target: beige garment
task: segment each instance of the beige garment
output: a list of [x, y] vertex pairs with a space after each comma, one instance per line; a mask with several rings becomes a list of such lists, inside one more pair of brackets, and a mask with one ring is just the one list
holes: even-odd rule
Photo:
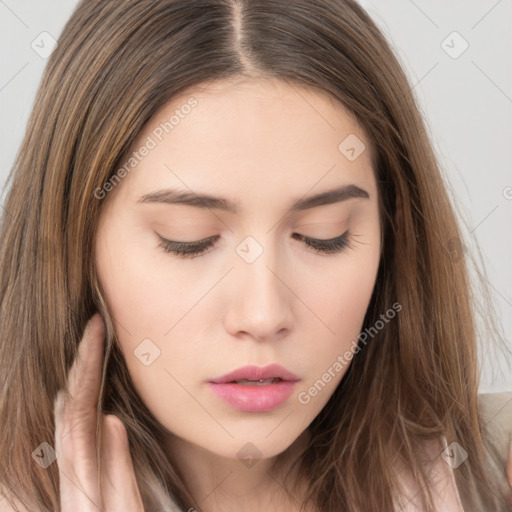
[[[512, 440], [512, 392], [503, 392], [501, 393], [488, 393], [479, 395], [479, 409], [482, 422], [482, 427], [488, 455], [488, 465], [498, 486], [505, 491], [509, 489], [506, 473], [506, 469], [510, 452], [510, 444]], [[461, 500], [465, 507], [464, 512], [484, 512], [491, 511], [490, 507], [481, 501], [473, 489], [465, 493], [460, 490]], [[498, 512], [512, 512], [512, 505], [504, 507]], [[471, 501], [477, 505], [470, 505]]]
[[[479, 394], [479, 408], [487, 446], [489, 466], [496, 482], [504, 489], [508, 488], [505, 470], [508, 461], [510, 442], [512, 438], [512, 392]], [[429, 451], [433, 454], [432, 481], [434, 485], [432, 489], [435, 502], [437, 508], [436, 512], [491, 512], [491, 510], [476, 494], [474, 490], [464, 493], [456, 487], [454, 472], [458, 470], [450, 466], [440, 454], [450, 452], [446, 439], [444, 439], [439, 447], [432, 444]], [[396, 501], [396, 512], [421, 512], [422, 508], [416, 502], [418, 490], [415, 486], [413, 481], [404, 477], [404, 485], [406, 492], [410, 499]], [[168, 512], [177, 512], [181, 510], [175, 505], [168, 505], [157, 510]], [[0, 494], [0, 512], [11, 510], [3, 500]], [[512, 506], [499, 511], [492, 510], [492, 512], [512, 512]]]
[[[461, 464], [470, 463], [469, 456], [461, 446], [456, 443], [448, 443], [444, 437], [440, 445], [432, 441], [426, 445], [428, 463], [432, 475], [430, 488], [437, 512], [512, 512], [512, 507], [503, 506], [501, 510], [497, 510], [484, 502], [473, 487], [465, 491], [457, 486], [455, 476], [457, 469]], [[506, 469], [512, 437], [512, 392], [479, 394], [479, 409], [488, 459], [488, 465], [494, 480], [503, 491], [507, 490], [509, 486], [506, 475]], [[423, 512], [420, 500], [420, 489], [408, 471], [399, 472], [403, 488], [403, 495], [396, 500], [395, 508], [397, 512]]]
[[[456, 453], [452, 446], [449, 446], [445, 437], [439, 441], [431, 441], [424, 443], [425, 452], [422, 456], [426, 470], [430, 476], [429, 481], [429, 487], [436, 512], [465, 512], [457, 487], [454, 474], [454, 470], [446, 461], [459, 463], [461, 459], [461, 454]], [[401, 494], [395, 498], [394, 512], [423, 512], [421, 488], [413, 476], [409, 468], [399, 468], [397, 465], [396, 469], [401, 487]], [[453, 453], [454, 462], [446, 457], [446, 453]]]

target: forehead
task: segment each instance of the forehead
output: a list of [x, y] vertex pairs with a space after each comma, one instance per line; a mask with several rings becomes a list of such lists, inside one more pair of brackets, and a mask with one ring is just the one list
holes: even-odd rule
[[279, 80], [253, 79], [233, 81], [219, 81], [186, 89], [166, 103], [145, 125], [126, 154], [125, 164], [136, 151], [140, 155], [122, 184], [128, 194], [134, 198], [142, 193], [166, 186], [185, 190], [217, 192], [235, 198], [241, 194], [258, 197], [258, 191], [266, 191], [266, 200], [272, 189], [293, 196], [304, 194], [318, 183], [320, 188], [355, 182], [373, 191], [374, 183], [370, 142], [352, 114], [325, 92]]

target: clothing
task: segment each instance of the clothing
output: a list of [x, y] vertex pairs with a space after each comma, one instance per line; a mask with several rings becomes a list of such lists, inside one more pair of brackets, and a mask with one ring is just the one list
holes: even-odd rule
[[[488, 465], [495, 481], [501, 489], [505, 490], [510, 488], [505, 471], [508, 461], [512, 439], [512, 392], [504, 392], [500, 393], [488, 393], [479, 395], [479, 411], [482, 422], [483, 433], [488, 455]], [[464, 512], [482, 512], [490, 510], [489, 506], [481, 501], [472, 488], [469, 492], [460, 493], [461, 500], [465, 507]], [[512, 512], [512, 505], [504, 507], [502, 512]], [[472, 507], [469, 503], [473, 500], [477, 504]]]
[[[512, 441], [512, 392], [479, 394], [479, 410], [488, 457], [488, 465], [494, 480], [503, 489], [509, 489], [505, 471], [508, 462], [510, 442]], [[445, 438], [439, 446], [432, 442], [428, 450], [433, 456], [429, 458], [434, 462], [432, 473], [432, 492], [437, 512], [494, 512], [512, 512], [512, 506], [499, 511], [490, 508], [477, 494], [474, 488], [464, 491], [457, 487], [455, 476], [457, 468], [453, 468], [439, 455], [449, 447]], [[407, 497], [396, 502], [396, 512], [423, 512], [417, 501], [419, 490], [412, 479], [406, 477], [407, 471], [398, 474], [403, 477], [404, 489]], [[159, 507], [151, 508], [156, 512], [183, 512], [167, 495], [167, 504], [163, 508]], [[0, 511], [11, 510], [0, 493]], [[155, 495], [162, 494], [156, 488]]]
[[[484, 502], [474, 486], [465, 490], [458, 487], [456, 482], [455, 473], [461, 464], [470, 464], [470, 457], [461, 446], [455, 443], [448, 445], [447, 440], [443, 437], [441, 445], [432, 441], [426, 445], [432, 478], [430, 487], [437, 512], [492, 512], [512, 512], [512, 507], [503, 506], [502, 510], [497, 511], [488, 504]], [[478, 404], [487, 456], [488, 464], [494, 482], [503, 490], [509, 489], [505, 469], [507, 465], [512, 437], [512, 392], [479, 394], [478, 399]], [[405, 496], [396, 502], [396, 512], [423, 512], [420, 502], [420, 489], [407, 470], [399, 475], [403, 483]]]
[[[441, 444], [433, 442], [427, 444], [427, 451], [432, 462], [431, 471], [432, 493], [437, 512], [494, 512], [512, 512], [512, 508], [504, 506], [503, 510], [497, 511], [482, 501], [475, 488], [471, 488], [465, 491], [457, 487], [455, 476], [458, 462], [465, 463], [471, 463], [452, 460], [449, 464], [447, 454], [452, 454], [464, 457], [464, 452], [456, 452], [461, 449], [453, 445], [448, 445], [446, 438], [442, 438]], [[495, 482], [503, 489], [509, 488], [505, 470], [508, 462], [510, 441], [512, 441], [512, 392], [478, 394], [479, 410], [488, 457], [488, 466]], [[396, 512], [424, 512], [419, 503], [419, 488], [406, 470], [400, 473], [406, 497], [396, 501]], [[169, 512], [179, 511], [178, 507], [165, 509]], [[445, 453], [445, 458], [441, 457], [441, 453]]]

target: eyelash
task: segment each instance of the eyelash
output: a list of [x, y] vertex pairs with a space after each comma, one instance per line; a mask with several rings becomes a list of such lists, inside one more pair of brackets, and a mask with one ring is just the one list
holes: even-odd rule
[[[165, 252], [174, 254], [184, 258], [192, 258], [205, 255], [208, 249], [214, 245], [219, 236], [217, 235], [195, 242], [186, 242], [172, 241], [164, 238], [159, 235], [159, 245]], [[341, 252], [347, 248], [351, 247], [351, 234], [348, 229], [341, 235], [337, 237], [325, 240], [308, 237], [296, 233], [292, 234], [294, 238], [304, 241], [305, 245], [317, 252], [323, 254], [336, 254]]]

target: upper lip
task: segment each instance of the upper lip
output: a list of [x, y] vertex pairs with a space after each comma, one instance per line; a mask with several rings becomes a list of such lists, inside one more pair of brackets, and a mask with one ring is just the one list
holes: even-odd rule
[[211, 383], [226, 383], [238, 380], [264, 380], [274, 378], [279, 378], [288, 381], [296, 381], [300, 380], [298, 376], [294, 374], [279, 364], [270, 364], [262, 367], [252, 365], [241, 367], [219, 377], [210, 380]]

